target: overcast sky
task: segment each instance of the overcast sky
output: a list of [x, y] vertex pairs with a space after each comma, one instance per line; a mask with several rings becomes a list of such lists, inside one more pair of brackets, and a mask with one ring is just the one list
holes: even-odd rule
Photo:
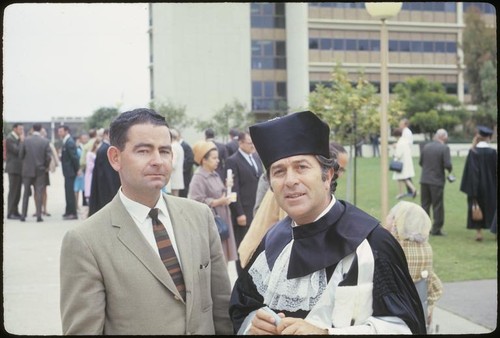
[[148, 105], [149, 97], [148, 8], [147, 4], [37, 4], [14, 4], [4, 8], [3, 47], [3, 119], [7, 121], [30, 121], [34, 120], [49, 121], [52, 117], [67, 116], [88, 116], [101, 107], [115, 107], [120, 106], [122, 110]]

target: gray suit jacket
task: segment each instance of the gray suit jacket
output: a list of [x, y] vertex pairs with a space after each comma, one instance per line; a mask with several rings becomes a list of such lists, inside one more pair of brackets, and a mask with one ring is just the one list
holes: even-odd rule
[[20, 139], [15, 137], [11, 131], [6, 138], [6, 155], [5, 172], [10, 174], [14, 174], [21, 175], [22, 169], [22, 160], [19, 156], [21, 145]]
[[437, 141], [433, 141], [426, 144], [423, 148], [420, 155], [419, 164], [422, 168], [420, 182], [422, 184], [428, 184], [443, 187], [445, 184], [445, 170], [451, 173], [452, 167], [450, 151], [449, 146]]
[[48, 170], [52, 154], [52, 151], [50, 147], [50, 141], [39, 134], [34, 134], [27, 137], [21, 145], [19, 155], [22, 160], [22, 177], [29, 177], [33, 178], [39, 176], [43, 176]]
[[212, 213], [206, 205], [192, 200], [164, 195], [174, 230], [187, 291], [186, 302], [182, 300], [169, 274], [161, 261], [144, 237], [125, 208], [117, 194], [112, 201], [77, 227], [67, 232], [62, 243], [60, 271], [61, 283], [61, 311], [63, 334], [154, 335], [190, 335], [233, 334], [232, 324], [229, 318], [228, 309], [231, 287], [219, 237]]

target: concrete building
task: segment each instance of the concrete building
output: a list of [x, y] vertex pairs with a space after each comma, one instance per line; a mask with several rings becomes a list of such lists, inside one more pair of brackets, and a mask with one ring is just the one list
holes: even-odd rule
[[[167, 102], [185, 106], [188, 116], [207, 118], [225, 105], [236, 99], [256, 115], [258, 120], [266, 119], [279, 111], [284, 112], [307, 108], [308, 96], [318, 82], [328, 82], [335, 64], [340, 63], [346, 71], [354, 76], [363, 68], [367, 79], [377, 87], [380, 81], [380, 21], [370, 17], [362, 2], [321, 2], [313, 3], [150, 3], [150, 62], [151, 100], [158, 103]], [[468, 103], [467, 87], [463, 73], [463, 55], [460, 46], [464, 24], [464, 14], [469, 6], [478, 6], [488, 24], [496, 27], [496, 9], [491, 3], [431, 2], [404, 2], [399, 14], [387, 22], [389, 33], [389, 88], [410, 77], [423, 76], [429, 80], [442, 83], [449, 94], [456, 95], [461, 102]], [[188, 131], [189, 135], [195, 135], [195, 131]]]

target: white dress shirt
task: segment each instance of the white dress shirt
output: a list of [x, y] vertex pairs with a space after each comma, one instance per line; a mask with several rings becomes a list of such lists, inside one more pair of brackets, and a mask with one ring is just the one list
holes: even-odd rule
[[[119, 194], [120, 198], [126, 209], [133, 219], [135, 223], [155, 253], [160, 257], [155, 237], [153, 231], [152, 220], [149, 216], [150, 208], [142, 204], [132, 200], [125, 196], [120, 187]], [[182, 270], [181, 259], [176, 245], [175, 234], [165, 201], [161, 196], [154, 207], [159, 209], [158, 216], [159, 220], [163, 223], [168, 234]]]

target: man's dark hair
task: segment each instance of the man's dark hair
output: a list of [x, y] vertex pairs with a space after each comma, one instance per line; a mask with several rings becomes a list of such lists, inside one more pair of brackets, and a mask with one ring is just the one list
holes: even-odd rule
[[93, 128], [89, 130], [88, 134], [90, 138], [95, 138], [97, 135], [97, 130]]
[[43, 126], [39, 123], [35, 123], [34, 125], [33, 123], [33, 131], [38, 132], [40, 132], [42, 127]]
[[238, 135], [238, 141], [240, 141], [240, 142], [245, 140], [246, 139], [246, 135], [250, 135], [250, 133], [246, 131], [242, 131], [244, 132], [240, 132]]
[[213, 138], [215, 137], [215, 133], [213, 129], [211, 128], [207, 128], [205, 131], [205, 137], [206, 139]]
[[14, 123], [12, 127], [12, 129], [14, 129], [18, 127], [19, 126], [23, 126], [23, 123]]
[[127, 138], [128, 131], [133, 125], [140, 124], [152, 124], [158, 126], [166, 126], [168, 129], [168, 125], [164, 117], [160, 115], [154, 110], [146, 108], [141, 108], [125, 112], [117, 116], [118, 117], [110, 124], [110, 144], [121, 150], [124, 149]]
[[67, 132], [69, 133], [70, 132], [70, 128], [66, 125], [61, 125], [57, 128], [59, 129], [62, 128]]
[[231, 128], [229, 131], [229, 136], [230, 134], [231, 138], [237, 137], [239, 134], [239, 133], [238, 129], [234, 128]]

